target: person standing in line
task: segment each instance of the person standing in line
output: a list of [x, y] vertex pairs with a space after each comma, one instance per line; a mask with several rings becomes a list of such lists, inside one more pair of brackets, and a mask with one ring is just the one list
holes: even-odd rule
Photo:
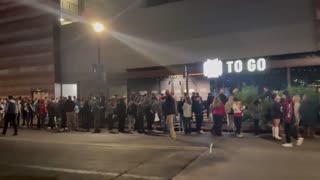
[[254, 122], [254, 132], [255, 136], [258, 136], [260, 133], [260, 120], [262, 116], [262, 106], [261, 104], [262, 100], [261, 98], [257, 98], [249, 108], [250, 108], [251, 116]]
[[152, 111], [153, 111], [155, 115], [155, 120], [156, 118], [156, 114], [159, 119], [159, 122], [158, 123], [162, 121], [162, 115], [161, 108], [161, 104], [159, 100], [154, 93], [151, 100]]
[[271, 112], [272, 117], [273, 121], [272, 134], [275, 139], [279, 140], [283, 139], [279, 136], [279, 130], [280, 122], [282, 117], [283, 109], [280, 103], [280, 97], [276, 94], [275, 94], [270, 97], [274, 100], [272, 101], [274, 101], [272, 105]]
[[195, 114], [196, 122], [196, 130], [199, 134], [203, 134], [202, 128], [203, 118], [203, 108], [201, 98], [202, 97], [198, 96], [195, 101], [195, 104], [193, 104]]
[[109, 98], [109, 102], [108, 100], [106, 109], [107, 115], [107, 120], [108, 128], [109, 132], [112, 132], [113, 128], [113, 124], [114, 110], [114, 100], [113, 98]]
[[68, 96], [68, 98], [66, 102], [65, 103], [65, 107], [64, 107], [66, 112], [67, 122], [68, 123], [66, 123], [69, 130], [76, 130], [76, 116], [75, 111], [74, 113], [75, 107], [76, 105], [74, 101], [73, 101], [71, 96]]
[[295, 122], [294, 126], [297, 128], [298, 136], [301, 137], [300, 130], [301, 117], [300, 113], [301, 101], [301, 97], [299, 95], [295, 95], [293, 98], [294, 106], [294, 118]]
[[146, 118], [147, 124], [147, 129], [148, 131], [152, 131], [153, 129], [153, 122], [155, 118], [155, 114], [152, 109], [151, 101], [148, 95], [146, 95], [144, 99], [144, 103], [145, 111], [144, 113]]
[[33, 128], [31, 127], [33, 127], [34, 113], [35, 115], [34, 103], [32, 99], [29, 99], [27, 104], [28, 110], [29, 114], [28, 112], [27, 123], [27, 127]]
[[100, 97], [99, 99], [95, 99], [94, 97], [93, 107], [92, 111], [93, 109], [94, 125], [94, 129], [93, 133], [99, 133], [101, 132], [100, 127], [100, 122], [102, 114], [101, 112], [104, 107], [102, 103], [102, 98]]
[[16, 99], [16, 103], [17, 107], [16, 111], [17, 113], [16, 119], [17, 123], [17, 126], [20, 127], [21, 112], [22, 108], [21, 103], [21, 97], [20, 97]]
[[293, 147], [292, 143], [291, 142], [291, 136], [295, 138], [297, 141], [297, 146], [301, 146], [304, 140], [302, 137], [298, 137], [298, 133], [297, 128], [294, 128], [292, 129], [294, 122], [294, 104], [292, 99], [287, 91], [286, 90], [283, 94], [283, 97], [284, 101], [282, 105], [283, 107], [283, 118], [285, 131], [286, 137], [286, 143], [281, 146], [286, 147]]
[[48, 130], [54, 129], [55, 127], [55, 120], [54, 122], [55, 114], [55, 107], [54, 98], [50, 98], [52, 99], [49, 99], [47, 107], [48, 113], [49, 122], [48, 123]]
[[48, 114], [48, 112], [47, 108], [45, 104], [45, 102], [42, 98], [39, 102], [39, 111], [40, 121], [41, 122], [37, 123], [41, 125], [37, 127], [40, 128], [38, 129], [45, 128], [45, 120]]
[[137, 105], [138, 103], [137, 112], [137, 123], [136, 121], [137, 126], [137, 130], [139, 134], [141, 134], [145, 132], [144, 129], [144, 106], [143, 101], [144, 99], [141, 95], [141, 97], [137, 99]]
[[235, 127], [234, 124], [234, 112], [233, 108], [234, 100], [234, 96], [232, 95], [230, 95], [228, 99], [228, 101], [225, 105], [225, 109], [227, 114], [227, 126], [229, 131], [234, 132]]
[[26, 126], [27, 112], [27, 98], [25, 97], [26, 98], [22, 98], [21, 103], [21, 115], [23, 122], [22, 121], [22, 126], [24, 127]]
[[180, 100], [177, 105], [177, 109], [179, 114], [179, 131], [182, 132], [183, 132], [184, 127], [183, 124], [184, 115], [183, 112], [183, 106], [185, 102], [185, 98], [182, 96], [180, 99]]
[[212, 115], [213, 113], [214, 124], [211, 131], [213, 133], [217, 136], [222, 136], [222, 129], [223, 121], [226, 115], [225, 106], [221, 100], [219, 95], [214, 98], [213, 105], [213, 110]]
[[183, 121], [184, 129], [185, 134], [191, 134], [192, 132], [191, 120], [192, 114], [192, 103], [190, 97], [186, 97], [186, 100], [182, 107], [183, 111], [184, 123]]
[[206, 103], [207, 117], [211, 120], [213, 120], [212, 109], [212, 104], [214, 99], [214, 95], [213, 97], [212, 93], [208, 93], [207, 101]]
[[5, 104], [4, 100], [0, 98], [0, 127], [4, 127], [4, 116]]
[[303, 100], [301, 104], [300, 112], [301, 116], [301, 123], [304, 128], [305, 132], [305, 137], [314, 138], [315, 132], [315, 128], [317, 121], [319, 113], [318, 104], [317, 100], [312, 99], [306, 95], [304, 95]]
[[168, 91], [167, 89], [165, 93], [166, 94], [166, 98], [164, 107], [164, 111], [167, 117], [167, 125], [169, 129], [170, 133], [170, 138], [174, 140], [176, 140], [176, 135], [174, 127], [174, 118], [176, 114], [176, 104], [175, 100], [170, 93], [169, 89]]
[[235, 131], [236, 137], [241, 138], [243, 137], [243, 134], [241, 132], [243, 116], [243, 111], [244, 107], [242, 106], [241, 102], [237, 97], [236, 99], [235, 97], [233, 106], [234, 114], [234, 121], [236, 129], [236, 133]]
[[4, 116], [5, 122], [2, 134], [4, 136], [6, 135], [7, 129], [10, 121], [14, 128], [14, 132], [13, 136], [17, 136], [18, 134], [18, 130], [16, 122], [16, 117], [17, 113], [16, 112], [17, 106], [15, 101], [14, 100], [13, 96], [9, 96], [4, 111]]
[[135, 96], [131, 96], [129, 101], [127, 110], [128, 118], [128, 129], [129, 133], [132, 133], [134, 129], [134, 125], [136, 121], [137, 117], [137, 105], [135, 101]]
[[81, 120], [82, 118], [81, 122], [82, 120], [82, 126], [86, 132], [89, 132], [90, 130], [90, 124], [91, 114], [89, 102], [89, 99], [85, 99], [84, 102], [82, 110], [81, 108], [82, 113]]
[[116, 110], [119, 124], [118, 125], [118, 132], [123, 133], [125, 132], [125, 122], [127, 114], [127, 110], [125, 102], [125, 99], [124, 98], [120, 98], [119, 103], [118, 102]]

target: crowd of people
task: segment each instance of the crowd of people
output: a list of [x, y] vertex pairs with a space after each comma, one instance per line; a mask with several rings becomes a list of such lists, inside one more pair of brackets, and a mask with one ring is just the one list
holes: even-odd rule
[[[31, 128], [35, 127], [34, 120], [36, 120], [36, 127], [39, 129], [45, 128], [50, 130], [65, 131], [89, 131], [93, 127], [93, 133], [100, 133], [102, 127], [107, 127], [111, 133], [119, 132], [122, 133], [143, 133], [151, 131], [158, 125], [166, 133], [170, 133], [171, 139], [176, 139], [175, 126], [175, 120], [179, 121], [179, 126], [178, 130], [190, 135], [194, 130], [199, 134], [203, 133], [202, 127], [205, 114], [207, 118], [213, 121], [211, 133], [216, 136], [222, 136], [222, 132], [224, 121], [226, 122], [228, 130], [233, 132], [235, 136], [239, 138], [243, 137], [242, 130], [242, 124], [245, 110], [250, 112], [254, 125], [254, 131], [255, 135], [259, 135], [260, 131], [260, 122], [262, 118], [271, 121], [273, 125], [272, 130], [273, 137], [277, 140], [281, 140], [280, 131], [282, 126], [284, 128], [286, 140], [284, 147], [292, 147], [291, 137], [297, 138], [297, 146], [302, 145], [304, 138], [300, 130], [302, 126], [308, 136], [314, 136], [314, 128], [319, 116], [319, 102], [313, 100], [305, 94], [302, 98], [298, 95], [291, 97], [286, 90], [281, 97], [276, 93], [271, 93], [267, 88], [262, 96], [257, 97], [255, 101], [249, 104], [243, 104], [237, 96], [239, 89], [234, 89], [231, 94], [227, 97], [222, 89], [215, 97], [210, 93], [208, 96], [207, 101], [203, 101], [201, 96], [197, 93], [193, 93], [190, 98], [187, 93], [177, 102], [170, 91], [160, 95], [152, 94], [132, 95], [130, 98], [114, 96], [107, 100], [104, 96], [82, 99], [70, 96], [67, 98], [47, 98], [33, 99], [20, 97], [15, 99], [11, 95], [6, 99], [1, 99], [0, 104], [0, 126], [3, 126], [3, 130], [2, 135], [6, 135], [7, 129], [10, 124], [14, 129], [14, 135], [18, 135], [18, 127]], [[270, 106], [263, 112], [262, 102], [269, 102]], [[191, 126], [195, 120], [195, 128]], [[114, 130], [116, 123], [118, 131]]]

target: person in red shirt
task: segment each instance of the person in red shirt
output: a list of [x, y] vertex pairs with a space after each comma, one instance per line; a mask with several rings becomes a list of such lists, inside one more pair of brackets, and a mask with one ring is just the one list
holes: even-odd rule
[[212, 107], [213, 107], [213, 114], [214, 124], [212, 128], [212, 133], [216, 135], [217, 136], [222, 136], [222, 129], [223, 121], [226, 116], [225, 106], [224, 105], [219, 96], [216, 96], [214, 99]]
[[47, 116], [48, 112], [47, 108], [45, 104], [45, 102], [42, 98], [39, 103], [39, 112], [40, 118], [41, 128], [44, 128], [45, 119]]

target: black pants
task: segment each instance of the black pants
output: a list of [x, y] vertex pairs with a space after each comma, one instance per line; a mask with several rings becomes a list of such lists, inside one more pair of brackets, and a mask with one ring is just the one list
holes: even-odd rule
[[45, 127], [44, 122], [45, 124], [45, 116], [43, 115], [38, 115], [37, 119], [38, 118], [37, 126], [40, 130], [40, 128], [44, 128]]
[[1, 134], [6, 135], [7, 130], [9, 123], [9, 121], [14, 128], [14, 132], [16, 135], [18, 131], [16, 121], [16, 114], [6, 114], [4, 118], [5, 120], [4, 128], [3, 129], [3, 133]]
[[203, 119], [203, 114], [196, 114], [196, 131], [199, 132], [201, 131]]
[[258, 119], [254, 119], [254, 131], [255, 135], [258, 135], [260, 132], [260, 126], [259, 128], [260, 120]]
[[142, 114], [138, 114], [137, 123], [136, 121], [137, 125], [137, 129], [139, 133], [143, 133], [144, 131], [144, 115]]
[[192, 132], [191, 121], [191, 117], [184, 117], [183, 126], [184, 124], [184, 130], [185, 134], [191, 134]]
[[119, 120], [118, 129], [119, 132], [124, 132], [125, 128], [125, 117], [119, 117], [118, 120]]
[[66, 112], [65, 112], [61, 114], [61, 128], [64, 128], [62, 129], [66, 128], [67, 124], [67, 117]]
[[214, 124], [212, 128], [212, 133], [213, 131], [215, 135], [220, 136], [222, 135], [222, 130], [223, 120], [224, 116], [220, 115], [215, 115], [213, 116], [214, 120]]
[[[298, 139], [298, 132], [297, 128], [292, 125], [291, 123], [286, 123], [285, 121], [284, 125], [286, 137], [286, 143], [291, 143], [291, 137], [296, 138], [294, 139]], [[295, 128], [292, 128], [293, 127]]]
[[242, 117], [236, 117], [235, 115], [234, 119], [234, 123], [236, 128], [236, 134], [241, 134], [242, 121]]
[[16, 117], [17, 117], [17, 126], [20, 126], [20, 113], [18, 113]]
[[55, 127], [54, 116], [55, 115], [49, 115], [49, 118], [48, 127], [54, 128]]
[[155, 114], [151, 113], [147, 113], [146, 115], [147, 127], [148, 130], [153, 130], [153, 123], [155, 118]]

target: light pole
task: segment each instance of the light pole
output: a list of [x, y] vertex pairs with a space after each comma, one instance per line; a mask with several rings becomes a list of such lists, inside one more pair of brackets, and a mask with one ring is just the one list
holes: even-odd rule
[[100, 89], [99, 87], [100, 83], [100, 79], [102, 79], [102, 75], [103, 71], [101, 64], [101, 38], [100, 40], [101, 32], [102, 34], [105, 30], [105, 26], [102, 23], [98, 22], [94, 22], [92, 25], [94, 31], [97, 35], [97, 64], [96, 68], [97, 76], [97, 81], [98, 85], [97, 88]]

